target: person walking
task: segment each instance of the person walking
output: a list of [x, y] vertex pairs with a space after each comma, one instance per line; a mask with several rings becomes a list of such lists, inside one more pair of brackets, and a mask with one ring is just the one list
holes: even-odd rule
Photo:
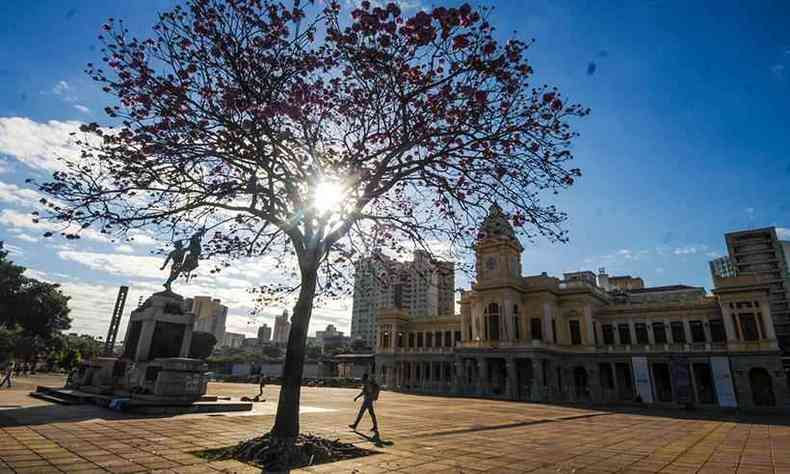
[[7, 384], [8, 388], [12, 388], [12, 379], [14, 372], [14, 362], [10, 361], [5, 368], [5, 372], [2, 381], [0, 381], [0, 388]]
[[352, 430], [356, 431], [358, 424], [362, 418], [366, 409], [369, 413], [373, 424], [372, 431], [378, 435], [378, 428], [377, 419], [374, 410], [374, 403], [378, 398], [380, 390], [380, 386], [365, 373], [362, 378], [363, 385], [362, 390], [354, 399], [355, 403], [360, 397], [364, 397], [362, 406], [361, 406], [355, 422], [349, 426]]

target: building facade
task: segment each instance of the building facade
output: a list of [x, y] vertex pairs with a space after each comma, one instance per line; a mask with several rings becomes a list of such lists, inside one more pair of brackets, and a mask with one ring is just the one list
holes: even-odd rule
[[263, 324], [263, 326], [259, 327], [258, 332], [258, 338], [259, 344], [266, 344], [270, 342], [272, 334], [272, 329], [267, 324]]
[[275, 318], [272, 342], [275, 344], [287, 344], [290, 331], [291, 324], [289, 320], [289, 315], [287, 310], [284, 310], [281, 316]]
[[[494, 205], [482, 225], [476, 247], [477, 281], [460, 298], [461, 315], [420, 320], [397, 308], [380, 312], [377, 333], [376, 376], [387, 386], [399, 390], [535, 401], [608, 402], [641, 402], [655, 404], [781, 409], [787, 399], [787, 386], [771, 315], [771, 287], [755, 275], [718, 279], [712, 297], [704, 289], [682, 285], [648, 288], [636, 277], [622, 277], [618, 285], [611, 285], [612, 278], [587, 272], [567, 273], [562, 280], [546, 275], [522, 276], [521, 246], [501, 209]], [[608, 280], [608, 290], [601, 285]]]
[[780, 346], [785, 354], [785, 366], [790, 369], [790, 254], [786, 253], [790, 245], [790, 241], [780, 240], [774, 227], [728, 233], [724, 234], [730, 259], [736, 275], [749, 274], [757, 275], [763, 282], [769, 286], [770, 298], [770, 308]]
[[322, 352], [332, 348], [341, 347], [349, 343], [350, 343], [350, 338], [344, 335], [344, 331], [338, 331], [334, 325], [329, 324], [324, 331], [316, 331], [316, 338], [320, 347], [321, 347]]
[[214, 335], [217, 341], [221, 343], [225, 340], [226, 323], [228, 310], [227, 306], [222, 305], [220, 299], [211, 298], [210, 296], [195, 296], [194, 298], [185, 298], [185, 311], [195, 314], [195, 322], [194, 331], [208, 332]]
[[419, 250], [413, 253], [413, 260], [405, 262], [399, 262], [380, 253], [357, 262], [355, 269], [355, 278], [352, 309], [351, 336], [353, 340], [363, 340], [370, 347], [375, 346], [378, 311], [399, 307], [415, 318], [432, 318], [454, 314], [455, 266], [453, 262], [432, 260], [427, 252]]
[[236, 349], [241, 348], [244, 344], [245, 339], [245, 335], [237, 333], [225, 332], [222, 346], [226, 348]]

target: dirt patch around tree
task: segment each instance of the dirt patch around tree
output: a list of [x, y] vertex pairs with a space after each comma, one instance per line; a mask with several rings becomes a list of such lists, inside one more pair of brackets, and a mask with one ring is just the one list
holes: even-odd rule
[[290, 469], [295, 469], [357, 458], [376, 454], [378, 452], [358, 447], [352, 444], [308, 434], [300, 434], [292, 444], [286, 444], [274, 438], [268, 433], [262, 436], [241, 442], [237, 445], [195, 452], [191, 454], [214, 461], [231, 459], [260, 467], [266, 472], [286, 472]]

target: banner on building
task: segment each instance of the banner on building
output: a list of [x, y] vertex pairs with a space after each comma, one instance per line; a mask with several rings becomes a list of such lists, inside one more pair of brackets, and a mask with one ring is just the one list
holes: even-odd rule
[[638, 394], [644, 403], [653, 403], [653, 398], [650, 377], [647, 360], [646, 357], [632, 357], [632, 364], [636, 389]]
[[730, 370], [729, 357], [717, 356], [710, 358], [710, 363], [720, 407], [737, 407], [737, 401], [734, 389], [733, 382]]
[[693, 402], [691, 390], [692, 389], [690, 368], [688, 359], [684, 358], [679, 358], [675, 359], [672, 359], [671, 366], [672, 386], [674, 391], [675, 401], [679, 403], [688, 403]]

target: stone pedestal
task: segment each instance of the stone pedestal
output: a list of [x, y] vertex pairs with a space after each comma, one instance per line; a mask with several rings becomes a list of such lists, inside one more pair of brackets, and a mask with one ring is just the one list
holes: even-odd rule
[[123, 358], [99, 357], [84, 365], [73, 387], [87, 392], [109, 394], [120, 397], [130, 397], [157, 404], [171, 404], [180, 405], [192, 403], [206, 393], [206, 363], [202, 360], [188, 358], [191, 342], [195, 316], [183, 310], [183, 297], [169, 291], [153, 294], [140, 308], [132, 312], [126, 334]]
[[194, 315], [183, 311], [183, 298], [179, 295], [169, 291], [153, 294], [140, 308], [132, 312], [127, 328], [123, 357], [138, 362], [150, 361], [157, 358], [188, 357], [195, 317]]

